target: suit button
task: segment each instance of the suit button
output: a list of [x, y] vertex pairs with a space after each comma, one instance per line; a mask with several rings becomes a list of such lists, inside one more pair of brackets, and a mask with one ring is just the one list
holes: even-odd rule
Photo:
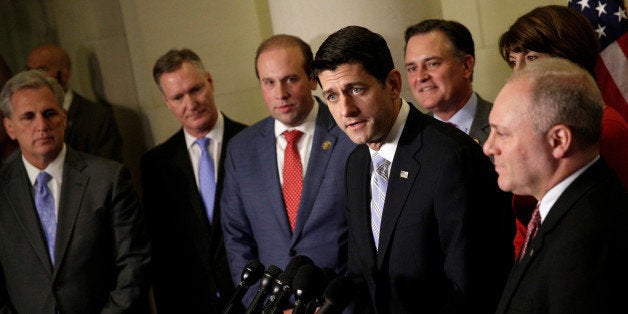
[[293, 257], [297, 255], [296, 251], [294, 250], [290, 250], [289, 255], [291, 257]]

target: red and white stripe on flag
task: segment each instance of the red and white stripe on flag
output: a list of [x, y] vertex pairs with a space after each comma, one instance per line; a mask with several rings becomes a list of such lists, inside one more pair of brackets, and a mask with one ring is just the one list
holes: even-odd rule
[[598, 36], [602, 52], [600, 61], [597, 65], [596, 72], [597, 80], [606, 104], [614, 108], [628, 121], [628, 20], [625, 4], [620, 0], [569, 0], [568, 6], [579, 11], [589, 19]]

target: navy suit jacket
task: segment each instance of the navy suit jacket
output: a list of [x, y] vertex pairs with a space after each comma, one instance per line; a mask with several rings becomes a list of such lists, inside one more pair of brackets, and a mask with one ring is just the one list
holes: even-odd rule
[[[258, 259], [266, 266], [274, 265], [284, 269], [291, 258], [296, 255], [307, 255], [320, 267], [329, 267], [340, 273], [344, 273], [347, 259], [347, 227], [343, 209], [343, 177], [347, 155], [356, 147], [336, 125], [326, 105], [317, 98], [319, 109], [312, 146], [302, 192], [294, 233], [291, 232], [283, 200], [277, 165], [274, 119], [269, 117], [253, 125], [234, 137], [227, 151], [225, 184], [221, 200], [223, 229], [233, 282], [239, 282], [242, 270], [249, 260]], [[243, 304], [248, 305], [255, 289], [251, 289]]]
[[[142, 157], [141, 168], [144, 205], [146, 209], [149, 229], [153, 244], [152, 280], [156, 305], [159, 313], [219, 313], [226, 299], [230, 297], [234, 289], [229, 272], [220, 224], [220, 208], [217, 196], [214, 211], [214, 220], [210, 224], [199, 192], [185, 140], [182, 128], [166, 141], [148, 152]], [[221, 157], [218, 168], [216, 195], [220, 195], [224, 176], [224, 160], [231, 138], [246, 126], [231, 120], [224, 115], [224, 130]]]
[[542, 223], [523, 260], [514, 267], [507, 282], [496, 313], [621, 313], [626, 311], [625, 299], [628, 294], [628, 269], [625, 264], [628, 257], [628, 234], [625, 229], [628, 224], [628, 197], [616, 175], [608, 166], [604, 160], [600, 159], [573, 181], [557, 200]]
[[392, 162], [380, 230], [379, 249], [375, 249], [370, 222], [370, 186], [371, 158], [367, 145], [359, 145], [349, 157], [346, 174], [347, 216], [349, 227], [349, 252], [348, 271], [360, 288], [355, 313], [485, 313], [493, 311], [512, 263], [512, 217], [509, 200], [498, 191], [496, 174], [490, 161], [472, 139], [455, 128], [421, 113], [411, 105], [410, 111]]
[[21, 157], [17, 158], [0, 172], [0, 313], [55, 313], [55, 308], [61, 313], [139, 313], [148, 309], [148, 284], [147, 277], [150, 249], [139, 200], [133, 188], [130, 174], [121, 164], [75, 151], [68, 147], [65, 159], [59, 204], [54, 268], [52, 267], [33, 197], [32, 187]]

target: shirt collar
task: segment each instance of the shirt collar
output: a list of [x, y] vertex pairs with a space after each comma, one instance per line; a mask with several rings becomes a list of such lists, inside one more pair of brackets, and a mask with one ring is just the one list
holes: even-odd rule
[[68, 89], [64, 96], [63, 108], [67, 111], [66, 112], [68, 111], [71, 104], [73, 100], [74, 95], [71, 89]]
[[379, 151], [376, 151], [369, 148], [370, 153], [372, 158], [376, 154], [377, 154], [383, 157], [387, 160], [392, 163], [398, 144], [401, 135], [409, 114], [410, 106], [403, 98], [402, 101], [399, 112], [392, 127], [387, 136]]
[[573, 173], [550, 189], [540, 200], [539, 211], [541, 218], [542, 223], [552, 207], [558, 199], [574, 180], [579, 176], [594, 163], [599, 159], [599, 155], [586, 165]]
[[[204, 136], [210, 138], [214, 142], [219, 142], [222, 140], [224, 132], [224, 118], [221, 112], [218, 110], [217, 119], [213, 128]], [[187, 149], [194, 145], [197, 138], [190, 134], [183, 128], [186, 144]]]
[[46, 168], [42, 170], [29, 163], [22, 154], [22, 159], [26, 169], [31, 185], [34, 185], [37, 178], [40, 172], [45, 171], [52, 176], [53, 179], [57, 181], [61, 184], [63, 176], [63, 167], [67, 151], [64, 143], [63, 148], [59, 154]]
[[284, 131], [291, 130], [298, 130], [306, 134], [313, 134], [315, 127], [316, 123], [316, 119], [318, 112], [319, 108], [318, 107], [318, 103], [313, 96], [314, 102], [313, 107], [308, 114], [304, 120], [301, 124], [295, 127], [290, 127], [275, 119], [274, 126], [275, 138], [279, 137]]
[[[472, 125], [475, 114], [477, 107], [477, 96], [474, 91], [468, 100], [463, 107], [454, 114], [447, 122], [454, 124], [458, 128], [468, 134]], [[440, 121], [444, 121], [436, 115], [433, 116]]]

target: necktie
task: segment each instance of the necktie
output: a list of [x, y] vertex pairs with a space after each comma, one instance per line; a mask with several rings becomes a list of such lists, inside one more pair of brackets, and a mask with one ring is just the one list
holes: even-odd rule
[[533, 212], [530, 220], [527, 226], [527, 230], [526, 237], [525, 241], [520, 253], [519, 258], [520, 263], [523, 259], [526, 253], [530, 243], [533, 240], [537, 233], [541, 223], [541, 217], [539, 211], [539, 206], [538, 203]]
[[210, 138], [202, 137], [204, 138], [199, 138], [194, 142], [201, 148], [201, 154], [199, 162], [198, 174], [199, 180], [199, 187], [206, 212], [208, 218], [210, 223], [212, 222], [214, 209], [216, 184], [214, 165], [212, 159], [208, 150], [208, 146], [210, 142]]
[[57, 221], [55, 213], [55, 202], [52, 193], [47, 185], [48, 181], [53, 178], [47, 172], [41, 171], [38, 176], [35, 183], [35, 204], [47, 243], [48, 250], [52, 265], [54, 265], [54, 259], [55, 245]]
[[381, 220], [386, 196], [388, 180], [388, 169], [390, 165], [390, 162], [378, 154], [373, 157], [372, 163], [373, 162], [374, 173], [372, 174], [371, 185], [371, 202], [370, 206], [371, 210], [371, 226], [376, 248], [378, 249]]
[[290, 225], [291, 231], [294, 231], [296, 220], [302, 189], [302, 164], [298, 149], [297, 143], [303, 132], [296, 130], [286, 131], [283, 134], [287, 142], [284, 155], [283, 180], [283, 186], [282, 190], [288, 218]]

